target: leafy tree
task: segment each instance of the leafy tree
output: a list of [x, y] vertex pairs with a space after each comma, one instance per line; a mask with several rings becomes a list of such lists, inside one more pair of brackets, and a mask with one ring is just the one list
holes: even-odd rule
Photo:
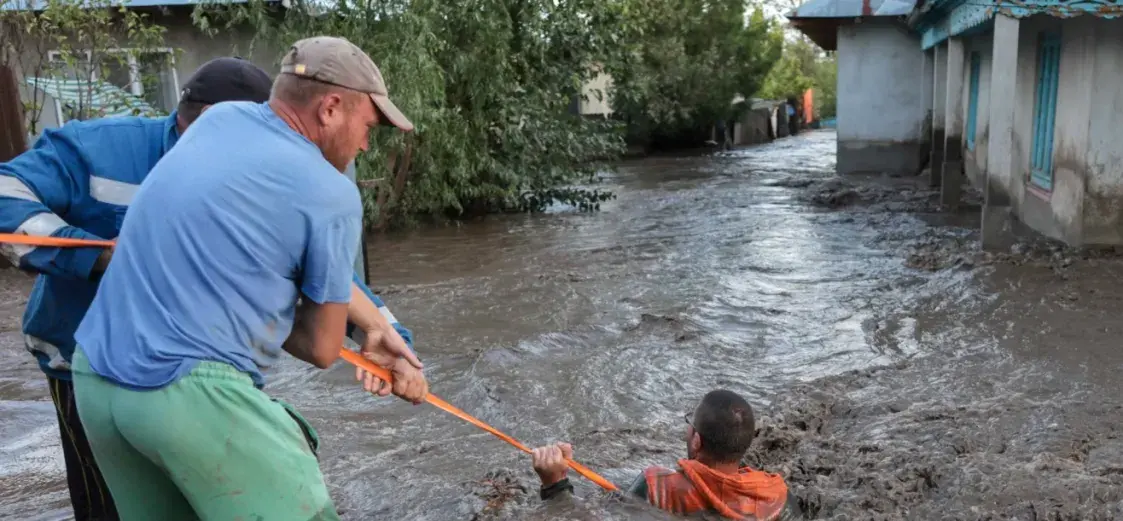
[[758, 94], [771, 70], [776, 66], [782, 55], [784, 33], [782, 27], [766, 18], [762, 9], [758, 8], [753, 12], [747, 28], [741, 32], [738, 50], [738, 62], [741, 66], [737, 80], [738, 92], [747, 98]]
[[[130, 55], [112, 50], [126, 48], [137, 53], [145, 53], [162, 45], [164, 28], [152, 22], [148, 15], [107, 0], [47, 0], [33, 4], [28, 0], [0, 0], [0, 6], [7, 8], [0, 11], [0, 66], [8, 67], [24, 80], [64, 81], [76, 86], [76, 94], [65, 109], [70, 119], [85, 119], [104, 115], [106, 110], [146, 106], [138, 99], [121, 89], [101, 89], [112, 69], [127, 69]], [[47, 94], [44, 84], [36, 83], [41, 88], [27, 87], [23, 110], [28, 134], [37, 135], [41, 130], [41, 120]], [[134, 113], [155, 113], [137, 108]]]
[[837, 86], [837, 64], [835, 58], [824, 53], [804, 37], [800, 36], [786, 42], [783, 48], [783, 56], [768, 75], [761, 90], [761, 97], [772, 99], [783, 99], [801, 96], [807, 89], [815, 89], [815, 105], [820, 117], [829, 117], [834, 115]]
[[814, 77], [816, 109], [820, 118], [828, 118], [836, 116], [837, 106], [837, 61], [832, 55], [831, 57], [820, 60]]
[[755, 93], [765, 74], [779, 56], [782, 35], [758, 8], [749, 14], [746, 4], [740, 0], [621, 0], [621, 15], [623, 19], [621, 45], [617, 59], [606, 68], [613, 79], [612, 100], [614, 109], [629, 126], [631, 140], [649, 141], [656, 147], [696, 144], [709, 136], [708, 129], [713, 123], [733, 116], [732, 100], [739, 94], [748, 97]]
[[[584, 119], [568, 111], [571, 103], [617, 40], [618, 15], [614, 4], [596, 0], [470, 0], [456, 3], [436, 0], [389, 0], [316, 2], [299, 0], [283, 12], [256, 0], [248, 4], [214, 4], [197, 7], [194, 17], [197, 26], [210, 32], [245, 25], [255, 29], [254, 47], [273, 49], [277, 60], [293, 41], [316, 34], [342, 35], [371, 54], [387, 79], [392, 97], [417, 128], [411, 135], [382, 130], [374, 136], [370, 152], [358, 159], [358, 175], [364, 186], [373, 187], [364, 197], [372, 224], [400, 223], [416, 215], [460, 216], [497, 211], [539, 211], [559, 200], [590, 211], [612, 195], [589, 188], [604, 165], [599, 161], [617, 157], [623, 148], [622, 131], [611, 121]], [[391, 172], [391, 159], [409, 157], [408, 179]]]

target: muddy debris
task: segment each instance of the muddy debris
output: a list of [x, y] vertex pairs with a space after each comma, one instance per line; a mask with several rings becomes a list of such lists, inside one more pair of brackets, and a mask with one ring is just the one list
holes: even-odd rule
[[[1089, 401], [1087, 397], [1068, 396], [1042, 404], [1028, 397], [1034, 389], [1004, 389], [983, 400], [966, 390], [936, 399], [925, 398], [923, 391], [955, 370], [938, 358], [914, 365], [855, 371], [796, 388], [758, 418], [757, 438], [743, 463], [785, 476], [807, 518], [839, 520], [983, 519], [1060, 520], [1118, 520], [1123, 513], [1123, 460], [1117, 427], [1101, 417], [1116, 413], [1118, 407], [1108, 399]], [[1057, 421], [1057, 425], [1034, 430], [1026, 421], [1048, 417]], [[1092, 409], [1094, 417], [1085, 417], [1079, 408]]]
[[[1123, 247], [1071, 247], [1049, 238], [1030, 236], [1023, 237], [1007, 251], [985, 251], [980, 247], [978, 232], [950, 228], [930, 229], [920, 237], [908, 241], [904, 255], [906, 266], [915, 269], [934, 272], [953, 268], [968, 269], [980, 266], [998, 265], [1021, 266], [1049, 269], [1062, 276], [1076, 263], [1085, 265], [1099, 261], [1123, 261]], [[888, 235], [882, 239], [893, 238]]]
[[479, 499], [479, 507], [476, 513], [471, 519], [477, 521], [492, 519], [501, 519], [504, 512], [515, 504], [527, 502], [528, 488], [510, 470], [499, 470], [488, 473], [483, 479], [470, 484], [471, 494]]
[[865, 181], [859, 178], [850, 179], [832, 178], [807, 184], [803, 198], [812, 204], [834, 209], [862, 205], [893, 211], [922, 210], [932, 209], [938, 207], [939, 193], [932, 190], [917, 186], [869, 181]]
[[[820, 180], [798, 179], [779, 185], [806, 189], [799, 198], [814, 205], [832, 209], [863, 207], [869, 211], [880, 212], [934, 212], [942, 210], [939, 190], [926, 186], [924, 178], [889, 178], [885, 176], [856, 176], [836, 177]], [[982, 194], [972, 187], [964, 185], [958, 210], [967, 210], [981, 208]]]
[[980, 264], [982, 260], [982, 255], [978, 248], [976, 234], [966, 235], [949, 231], [941, 231], [931, 230], [921, 237], [910, 241], [905, 258], [905, 265], [911, 268], [926, 271], [939, 271], [953, 267], [968, 268], [974, 267]]

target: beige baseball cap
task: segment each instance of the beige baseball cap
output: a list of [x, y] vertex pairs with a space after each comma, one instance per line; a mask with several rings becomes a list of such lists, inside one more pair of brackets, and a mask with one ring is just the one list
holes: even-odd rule
[[325, 36], [316, 36], [296, 41], [282, 60], [281, 74], [291, 74], [369, 94], [372, 100], [383, 116], [383, 124], [389, 124], [407, 132], [412, 131], [414, 126], [389, 99], [387, 88], [380, 71], [371, 58], [360, 48], [344, 38]]

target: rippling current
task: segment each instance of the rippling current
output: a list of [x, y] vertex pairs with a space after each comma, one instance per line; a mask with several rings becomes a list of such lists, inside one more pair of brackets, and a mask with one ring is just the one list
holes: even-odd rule
[[[671, 465], [684, 454], [682, 416], [705, 392], [718, 387], [733, 389], [764, 408], [776, 392], [796, 382], [884, 363], [917, 349], [905, 336], [888, 351], [869, 342], [862, 326], [905, 297], [910, 272], [897, 257], [871, 246], [879, 231], [842, 214], [815, 208], [797, 198], [792, 179], [822, 179], [834, 175], [835, 133], [813, 132], [761, 146], [705, 156], [648, 158], [624, 163], [602, 183], [619, 195], [600, 212], [583, 214], [562, 208], [543, 215], [503, 216], [377, 238], [368, 251], [374, 283], [401, 322], [413, 329], [434, 393], [531, 445], [567, 439], [576, 445], [576, 458], [622, 486], [648, 464]], [[658, 512], [612, 501], [594, 501], [582, 506], [539, 504], [527, 455], [435, 409], [363, 395], [344, 362], [322, 372], [288, 358], [271, 374], [267, 391], [297, 404], [324, 438], [321, 463], [338, 506], [348, 519], [469, 520], [487, 508], [509, 519], [663, 519]], [[67, 519], [67, 501], [55, 420], [42, 376], [20, 344], [19, 320], [31, 279], [10, 271], [4, 274], [0, 363], [0, 517], [7, 519]], [[528, 488], [504, 507], [505, 478]], [[591, 485], [575, 477], [581, 496], [597, 495]]]

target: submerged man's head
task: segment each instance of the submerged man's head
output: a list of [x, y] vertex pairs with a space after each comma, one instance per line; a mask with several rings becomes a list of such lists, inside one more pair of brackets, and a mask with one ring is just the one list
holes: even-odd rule
[[738, 394], [727, 390], [715, 390], [705, 395], [695, 410], [687, 415], [687, 443], [688, 457], [708, 464], [731, 463], [739, 463], [749, 448], [755, 435], [755, 418], [750, 404]]

